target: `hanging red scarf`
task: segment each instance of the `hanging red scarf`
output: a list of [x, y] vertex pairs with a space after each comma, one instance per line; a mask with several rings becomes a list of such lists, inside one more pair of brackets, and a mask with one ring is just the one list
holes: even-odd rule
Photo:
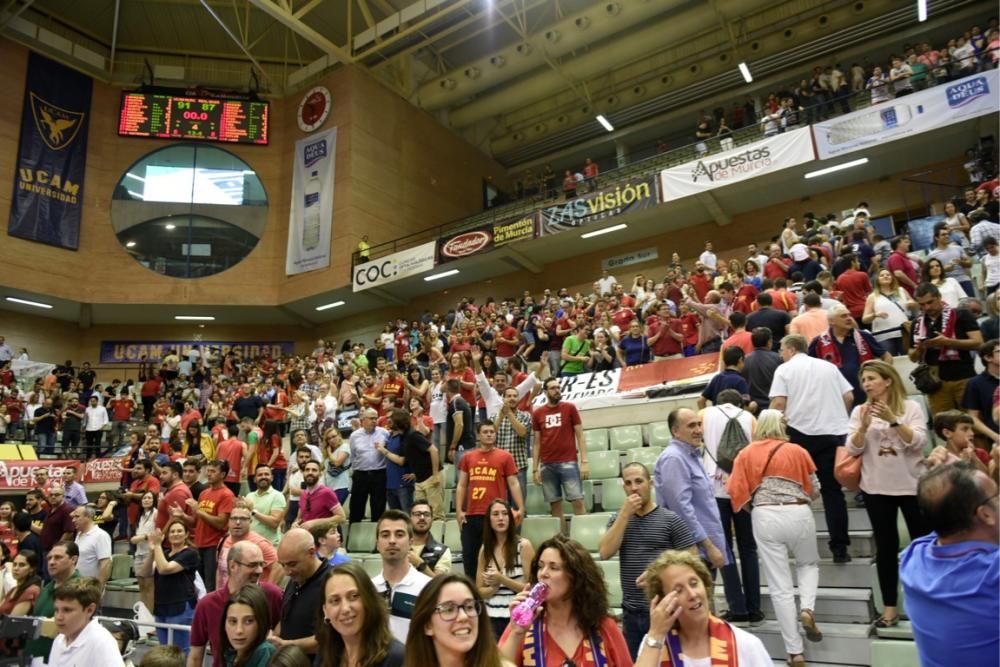
[[[955, 332], [957, 317], [956, 311], [944, 303], [941, 316], [941, 328], [939, 335], [947, 338], [956, 339], [956, 333]], [[917, 320], [915, 340], [924, 340], [930, 337], [928, 331], [929, 330], [926, 313]], [[937, 348], [939, 352], [938, 361], [955, 361], [960, 359], [960, 351], [956, 349], [948, 347]], [[928, 348], [923, 349], [923, 355], [926, 355]]]
[[[831, 362], [839, 368], [842, 363], [842, 357], [840, 349], [835, 339], [830, 330], [816, 337], [816, 350], [818, 358]], [[872, 351], [859, 330], [855, 328], [852, 331], [855, 346], [858, 352], [859, 360], [859, 365], [874, 358]]]
[[[710, 643], [710, 649], [711, 667], [739, 667], [735, 633], [729, 623], [711, 615], [708, 628]], [[670, 631], [665, 640], [665, 648], [660, 667], [684, 667], [685, 663], [681, 649], [680, 637], [676, 628]]]

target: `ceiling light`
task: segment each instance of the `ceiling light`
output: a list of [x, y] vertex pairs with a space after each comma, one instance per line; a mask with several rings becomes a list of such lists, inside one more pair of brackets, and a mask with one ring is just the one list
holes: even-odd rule
[[345, 301], [341, 300], [319, 306], [314, 309], [317, 311], [322, 311], [338, 307], [344, 305]]
[[586, 233], [581, 235], [580, 239], [586, 239], [603, 235], [627, 228], [627, 224], [623, 223], [616, 225], [599, 230]]
[[205, 316], [183, 315], [175, 315], [174, 318], [175, 320], [184, 321], [214, 321], [216, 317], [212, 316]]
[[917, 0], [918, 21], [922, 22], [926, 21], [928, 17], [927, 6], [927, 0]]
[[753, 80], [753, 78], [746, 63], [744, 62], [739, 62], [738, 68], [746, 83], [751, 83]]
[[50, 304], [27, 300], [9, 296], [5, 297], [6, 301], [34, 307], [42, 308], [47, 309], [51, 309], [54, 307]]
[[821, 176], [868, 163], [868, 158], [862, 158], [822, 169], [806, 173], [803, 178], [809, 179]]
[[134, 241], [129, 241], [124, 245], [128, 248], [132, 248], [136, 246], [138, 244]]
[[130, 173], [126, 173], [126, 178], [131, 178], [140, 182], [145, 182], [144, 178], [129, 172]]
[[430, 275], [423, 278], [423, 280], [428, 282], [455, 275], [459, 273], [459, 269], [454, 269], [446, 271], [439, 273]]
[[144, 195], [140, 193], [131, 190], [127, 190], [127, 193], [132, 197], [139, 200], [143, 200], [144, 202]]
[[169, 223], [165, 225], [165, 229], [168, 230], [172, 230], [176, 229], [176, 225], [171, 223]]
[[609, 132], [613, 132], [614, 128], [612, 124], [607, 120], [603, 114], [598, 114], [595, 119], [603, 126], [605, 130]]

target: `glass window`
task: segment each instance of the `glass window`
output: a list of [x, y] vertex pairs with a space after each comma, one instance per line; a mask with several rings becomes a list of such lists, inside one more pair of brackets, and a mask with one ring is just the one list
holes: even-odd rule
[[238, 264], [254, 249], [266, 225], [267, 196], [257, 174], [241, 159], [220, 148], [196, 144], [177, 144], [150, 153], [127, 169], [116, 186], [112, 200], [112, 224], [118, 239], [125, 250], [144, 266], [163, 275], [184, 278], [197, 278], [216, 274]]

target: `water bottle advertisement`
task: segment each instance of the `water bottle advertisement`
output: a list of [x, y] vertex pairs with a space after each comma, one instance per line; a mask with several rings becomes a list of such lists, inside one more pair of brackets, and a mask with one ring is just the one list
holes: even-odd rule
[[315, 134], [296, 142], [286, 261], [286, 275], [293, 275], [328, 267], [330, 263], [337, 129], [333, 129]]

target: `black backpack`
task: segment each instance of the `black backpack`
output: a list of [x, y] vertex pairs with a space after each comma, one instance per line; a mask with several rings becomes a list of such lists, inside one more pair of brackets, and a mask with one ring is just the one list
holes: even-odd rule
[[729, 418], [724, 429], [717, 449], [716, 464], [727, 473], [732, 473], [734, 463], [737, 456], [750, 442], [739, 421], [740, 413]]

